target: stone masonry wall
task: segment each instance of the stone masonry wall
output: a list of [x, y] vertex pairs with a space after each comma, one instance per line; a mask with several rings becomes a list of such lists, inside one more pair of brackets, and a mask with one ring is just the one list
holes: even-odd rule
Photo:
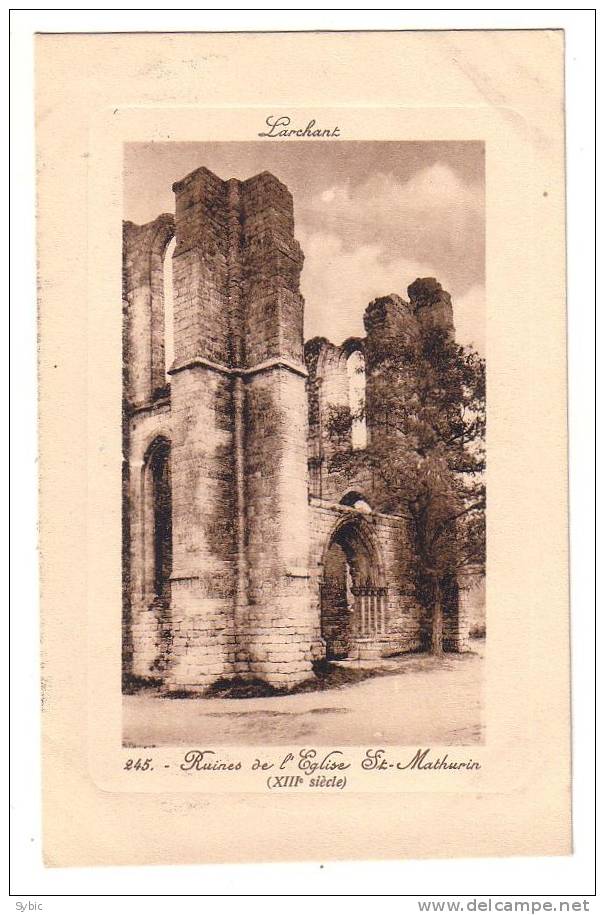
[[166, 678], [173, 688], [204, 684], [224, 675], [262, 676], [277, 685], [288, 685], [311, 674], [311, 634], [306, 566], [308, 552], [305, 369], [302, 360], [303, 301], [297, 286], [303, 257], [293, 235], [293, 204], [289, 191], [267, 172], [245, 182], [220, 180], [203, 168], [176, 184], [176, 248], [174, 257], [175, 365], [172, 372], [173, 458], [173, 563], [171, 611], [172, 655]]
[[139, 676], [158, 675], [157, 664], [163, 650], [158, 614], [153, 606], [153, 550], [150, 541], [152, 536], [153, 510], [150, 501], [150, 482], [146, 469], [146, 459], [154, 443], [160, 439], [170, 440], [171, 432], [170, 404], [167, 398], [134, 413], [129, 419], [129, 450], [126, 463], [125, 490], [128, 524], [128, 540], [124, 557], [127, 574], [125, 607], [128, 611], [130, 641], [126, 666], [131, 672]]
[[166, 248], [174, 234], [174, 216], [166, 214], [140, 227], [126, 221], [123, 228], [123, 452], [123, 595], [125, 636], [123, 651], [125, 668], [140, 677], [156, 673], [155, 666], [163, 650], [158, 615], [152, 607], [153, 597], [149, 587], [149, 507], [146, 502], [145, 455], [157, 436], [170, 437], [170, 399], [165, 375], [163, 261]]
[[123, 294], [125, 314], [124, 350], [123, 355], [125, 400], [130, 407], [148, 404], [165, 385], [164, 324], [163, 263], [165, 251], [174, 234], [174, 217], [169, 214], [164, 214], [142, 227], [126, 221], [123, 228]]
[[249, 671], [278, 685], [290, 685], [311, 675], [312, 646], [315, 635], [310, 614], [308, 582], [309, 523], [308, 512], [306, 371], [303, 361], [303, 300], [298, 288], [303, 257], [294, 236], [293, 205], [289, 191], [271, 175], [264, 173], [242, 184], [243, 258], [245, 317], [245, 405], [244, 410], [245, 450], [244, 460], [246, 556], [248, 584], [246, 615], [238, 627], [248, 651]]
[[[439, 325], [453, 334], [452, 307], [450, 297], [434, 279], [419, 279], [408, 287], [409, 302], [394, 294], [374, 299], [365, 310], [364, 323], [367, 334], [365, 339], [367, 424], [369, 437], [379, 436], [382, 442], [397, 449], [400, 442], [399, 433], [389, 426], [389, 406], [384, 399], [384, 386], [381, 382], [380, 353], [394, 345], [389, 341], [402, 341], [421, 334], [427, 327]], [[376, 491], [376, 503], [385, 511], [392, 511], [389, 494]]]
[[[321, 337], [308, 342], [303, 354], [303, 300], [298, 287], [303, 255], [294, 237], [293, 200], [287, 188], [267, 172], [245, 181], [223, 181], [202, 167], [174, 184], [176, 217], [165, 215], [143, 226], [124, 223], [123, 341], [124, 359], [124, 549], [124, 656], [127, 669], [139, 677], [161, 676], [168, 690], [197, 689], [223, 677], [262, 678], [278, 686], [290, 686], [312, 675], [312, 662], [326, 654], [321, 635], [321, 590], [324, 557], [337, 528], [344, 523], [356, 525], [375, 561], [374, 582], [385, 598], [386, 624], [374, 648], [384, 655], [420, 647], [426, 624], [412, 594], [413, 564], [406, 519], [394, 514], [369, 473], [362, 471], [354, 478], [330, 472], [331, 443], [327, 428], [330, 405], [349, 405], [348, 358], [353, 351], [362, 350], [366, 359], [368, 434], [383, 434], [373, 383], [373, 356], [389, 334], [412, 333], [435, 320], [452, 323], [448, 294], [429, 289], [431, 303], [421, 300], [427, 288], [410, 286], [410, 303], [392, 295], [372, 302], [365, 313], [367, 336], [335, 346]], [[157, 446], [169, 454], [172, 515], [172, 569], [166, 593], [154, 594], [154, 514], [150, 456]], [[166, 248], [173, 236], [174, 362], [165, 381], [163, 264]], [[446, 620], [449, 642], [464, 645], [467, 625], [462, 617]], [[340, 502], [354, 491], [373, 507], [369, 515]]]
[[381, 585], [387, 589], [386, 610], [386, 633], [377, 640], [380, 653], [385, 656], [399, 652], [414, 650], [420, 647], [420, 626], [422, 611], [415, 601], [413, 591], [410, 586], [410, 564], [413, 560], [408, 539], [406, 522], [404, 518], [379, 514], [361, 515], [352, 508], [325, 500], [311, 499], [311, 526], [312, 534], [310, 567], [311, 583], [311, 597], [316, 619], [321, 620], [321, 586], [324, 574], [324, 557], [336, 529], [345, 519], [357, 519], [368, 529], [379, 558]]

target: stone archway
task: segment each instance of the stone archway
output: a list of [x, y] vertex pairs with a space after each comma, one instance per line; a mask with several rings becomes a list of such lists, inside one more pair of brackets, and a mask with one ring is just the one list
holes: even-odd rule
[[386, 584], [378, 547], [370, 526], [364, 519], [356, 515], [338, 523], [330, 537], [323, 558], [323, 573], [320, 588], [321, 635], [326, 647], [326, 659], [335, 660], [358, 655], [360, 644], [369, 647], [377, 643], [386, 630]]

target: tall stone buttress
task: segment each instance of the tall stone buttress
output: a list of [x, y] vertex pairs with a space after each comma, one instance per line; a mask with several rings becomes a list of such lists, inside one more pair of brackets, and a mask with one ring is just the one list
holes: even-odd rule
[[319, 631], [310, 611], [308, 566], [309, 556], [306, 378], [303, 356], [303, 300], [298, 288], [303, 256], [294, 237], [293, 204], [288, 189], [267, 172], [246, 181], [223, 181], [202, 167], [174, 185], [176, 246], [173, 259], [175, 360], [171, 372], [173, 534], [170, 614], [171, 646], [166, 681], [170, 689], [205, 685], [222, 676], [258, 676], [276, 685], [289, 686], [311, 675], [311, 660], [319, 651]]

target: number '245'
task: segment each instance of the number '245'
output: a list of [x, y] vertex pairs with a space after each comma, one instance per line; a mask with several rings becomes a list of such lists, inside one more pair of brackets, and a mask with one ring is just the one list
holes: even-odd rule
[[125, 770], [152, 771], [152, 758], [148, 758], [144, 759], [144, 760], [140, 758], [135, 760], [131, 759], [127, 760], [124, 767]]

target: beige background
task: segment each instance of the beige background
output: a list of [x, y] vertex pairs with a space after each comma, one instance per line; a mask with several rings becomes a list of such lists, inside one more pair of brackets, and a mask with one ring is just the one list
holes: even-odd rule
[[[567, 853], [570, 847], [566, 489], [562, 34], [557, 32], [457, 33], [331, 35], [41, 36], [38, 41], [38, 146], [40, 306], [42, 601], [44, 708], [45, 853], [48, 864], [179, 862], [355, 857], [387, 857]], [[249, 776], [230, 785], [196, 784], [204, 793], [158, 772], [134, 782], [120, 768], [128, 754], [119, 748], [120, 503], [119, 498], [121, 163], [123, 141], [251, 140], [277, 107], [297, 118], [339, 123], [343, 139], [472, 139], [486, 142], [488, 437], [488, 647], [486, 697], [487, 745], [471, 752], [483, 764], [480, 773], [433, 773], [379, 786], [361, 771], [345, 794], [270, 795]]]

